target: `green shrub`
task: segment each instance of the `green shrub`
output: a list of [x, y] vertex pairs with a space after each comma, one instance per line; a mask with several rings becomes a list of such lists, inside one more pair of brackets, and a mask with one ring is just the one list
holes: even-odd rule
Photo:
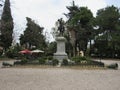
[[53, 66], [58, 65], [59, 62], [58, 59], [53, 59], [52, 62]]
[[28, 60], [25, 59], [20, 61], [16, 61], [15, 60], [14, 65], [24, 65], [28, 63]]
[[20, 44], [15, 45], [17, 46], [11, 47], [8, 49], [7, 50], [5, 53], [5, 54], [8, 58], [12, 58], [19, 57], [20, 54], [18, 53], [21, 49], [22, 48], [18, 45]]
[[46, 59], [43, 58], [39, 59], [39, 64], [45, 64], [45, 60]]
[[82, 60], [86, 60], [88, 59], [84, 56], [79, 58]]
[[72, 57], [72, 59], [70, 60], [75, 61], [76, 64], [80, 64], [80, 63], [84, 62], [88, 63], [87, 62], [90, 60], [88, 59], [84, 56], [83, 57], [79, 56], [74, 56], [76, 57]]
[[53, 58], [53, 56], [48, 56], [48, 60], [52, 60]]
[[20, 64], [23, 65], [27, 64], [28, 60], [24, 59], [26, 60], [21, 60]]
[[14, 58], [16, 54], [15, 53], [13, 50], [8, 50], [5, 55], [9, 58]]
[[21, 65], [21, 61], [14, 61], [14, 65]]
[[91, 60], [90, 64], [92, 65], [96, 65], [99, 66], [104, 67], [104, 63], [103, 62], [95, 61]]
[[47, 60], [47, 58], [48, 57], [45, 56], [41, 57], [42, 59]]
[[66, 66], [67, 64], [68, 66], [68, 60], [67, 59], [63, 59], [63, 60], [62, 64]]

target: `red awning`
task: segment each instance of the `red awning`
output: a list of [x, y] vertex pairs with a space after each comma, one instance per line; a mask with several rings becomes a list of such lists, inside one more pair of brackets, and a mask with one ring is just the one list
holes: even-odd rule
[[30, 50], [26, 49], [21, 51], [18, 53], [25, 54], [31, 54], [32, 52]]

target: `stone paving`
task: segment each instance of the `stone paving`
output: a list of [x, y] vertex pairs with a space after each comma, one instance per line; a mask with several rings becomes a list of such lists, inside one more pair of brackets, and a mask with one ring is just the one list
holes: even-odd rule
[[109, 65], [115, 63], [119, 64], [118, 65], [118, 69], [120, 69], [120, 60], [112, 60], [108, 59], [110, 60], [100, 59], [102, 60], [98, 59], [94, 59], [94, 60], [103, 62], [105, 65]]
[[[1, 68], [2, 64], [2, 61], [0, 61], [0, 90], [120, 90], [120, 61], [102, 60], [105, 64], [118, 63], [119, 65], [119, 69], [117, 70], [84, 70], [64, 68], [43, 68]], [[9, 63], [13, 63], [13, 61], [9, 61]]]
[[0, 90], [120, 90], [120, 70], [77, 70], [73, 69], [55, 68], [49, 68], [45, 69], [33, 68], [0, 68]]

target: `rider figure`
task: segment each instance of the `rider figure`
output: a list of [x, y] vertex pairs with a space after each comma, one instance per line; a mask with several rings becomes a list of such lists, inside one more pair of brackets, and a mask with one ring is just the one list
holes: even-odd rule
[[58, 20], [59, 24], [58, 29], [60, 33], [61, 36], [63, 36], [64, 30], [65, 30], [64, 25], [62, 18], [61, 18], [59, 19]]

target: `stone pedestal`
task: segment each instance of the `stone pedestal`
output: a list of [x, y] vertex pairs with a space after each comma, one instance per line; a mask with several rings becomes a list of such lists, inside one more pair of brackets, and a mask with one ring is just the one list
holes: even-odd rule
[[61, 61], [62, 63], [63, 59], [68, 59], [67, 53], [65, 51], [65, 38], [63, 37], [58, 37], [56, 38], [57, 46], [57, 50], [55, 54], [54, 52], [54, 58], [59, 60], [60, 63]]

